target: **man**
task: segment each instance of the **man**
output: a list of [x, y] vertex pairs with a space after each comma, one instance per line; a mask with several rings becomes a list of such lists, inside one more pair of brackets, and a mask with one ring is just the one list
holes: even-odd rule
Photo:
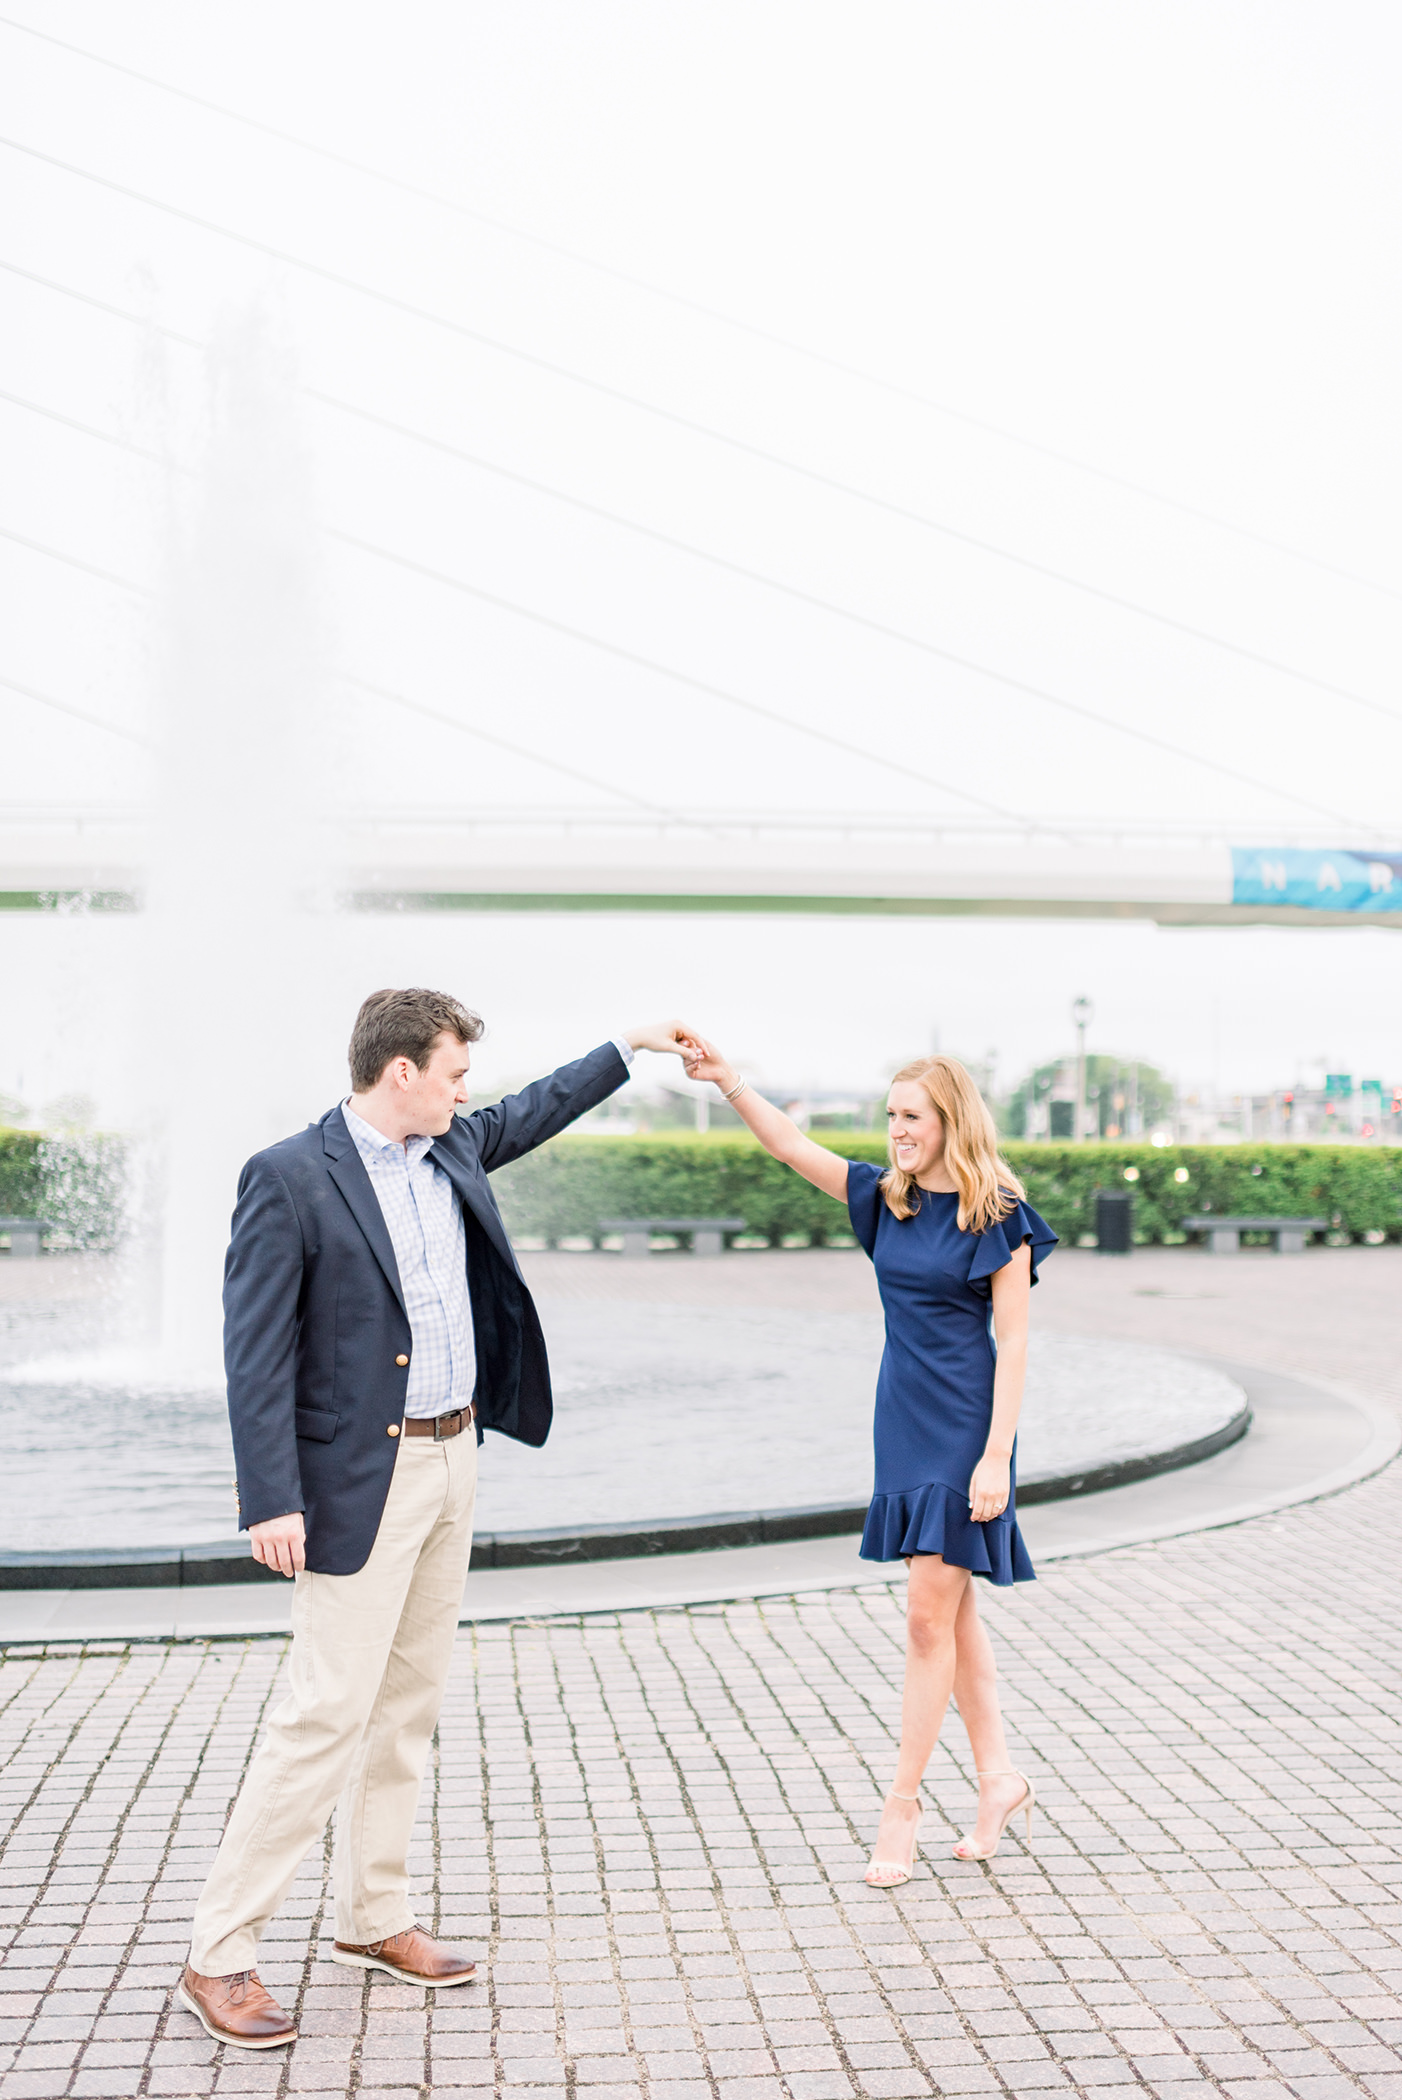
[[256, 1559], [296, 1581], [288, 1691], [253, 1759], [198, 1905], [178, 1998], [217, 2040], [252, 2049], [291, 2043], [297, 2029], [256, 1977], [255, 1946], [336, 1804], [334, 1959], [425, 1987], [469, 1981], [475, 1965], [416, 1926], [410, 1906], [407, 1855], [427, 1753], [440, 1710], [470, 1556], [478, 1445], [484, 1424], [535, 1447], [546, 1441], [553, 1411], [543, 1334], [486, 1176], [552, 1137], [623, 1084], [635, 1049], [681, 1052], [679, 1024], [635, 1029], [497, 1104], [459, 1118], [479, 1019], [449, 995], [417, 989], [378, 991], [363, 1003], [350, 1040], [351, 1096], [304, 1132], [255, 1156], [242, 1172], [225, 1275], [225, 1360], [241, 1514]]

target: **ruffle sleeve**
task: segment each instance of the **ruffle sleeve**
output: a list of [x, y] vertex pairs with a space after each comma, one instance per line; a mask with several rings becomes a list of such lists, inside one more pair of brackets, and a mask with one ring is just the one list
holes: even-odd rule
[[1058, 1237], [1034, 1209], [1024, 1201], [1017, 1201], [1007, 1215], [979, 1235], [968, 1279], [970, 1286], [982, 1296], [991, 1297], [991, 1277], [1010, 1262], [1016, 1250], [1024, 1244], [1031, 1246], [1031, 1283], [1037, 1283], [1039, 1264], [1058, 1242]]
[[853, 1233], [869, 1257], [874, 1256], [878, 1224], [883, 1199], [880, 1188], [884, 1168], [869, 1162], [852, 1160], [848, 1162], [847, 1202]]

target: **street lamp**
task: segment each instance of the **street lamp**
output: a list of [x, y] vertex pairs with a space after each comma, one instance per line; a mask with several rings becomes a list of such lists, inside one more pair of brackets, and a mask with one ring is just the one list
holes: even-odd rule
[[1094, 1008], [1090, 999], [1083, 994], [1072, 1003], [1071, 1013], [1077, 1032], [1077, 1106], [1076, 1135], [1077, 1141], [1084, 1141], [1087, 1135], [1087, 1080], [1086, 1031], [1094, 1016]]

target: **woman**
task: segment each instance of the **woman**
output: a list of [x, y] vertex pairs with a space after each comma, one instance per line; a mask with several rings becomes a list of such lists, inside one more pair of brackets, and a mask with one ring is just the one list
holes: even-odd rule
[[1011, 1768], [999, 1709], [993, 1653], [979, 1617], [971, 1576], [1003, 1585], [1035, 1578], [1015, 1522], [1013, 1466], [1025, 1374], [1029, 1291], [1041, 1259], [1057, 1238], [1024, 1200], [1022, 1185], [998, 1156], [995, 1128], [976, 1087], [958, 1061], [940, 1056], [916, 1060], [896, 1074], [888, 1096], [889, 1166], [845, 1160], [807, 1138], [789, 1118], [751, 1089], [712, 1045], [696, 1038], [688, 1074], [714, 1083], [770, 1154], [848, 1207], [854, 1232], [875, 1266], [886, 1316], [886, 1339], [875, 1409], [875, 1489], [860, 1550], [871, 1561], [906, 1560], [909, 1569], [906, 1666], [899, 1759], [865, 1878], [874, 1887], [895, 1887], [911, 1878], [923, 1809], [919, 1788], [952, 1692], [970, 1738], [980, 1785], [976, 1827], [953, 1848], [958, 1859], [989, 1859], [1014, 1813], [1024, 1810], [1031, 1835], [1032, 1782]]

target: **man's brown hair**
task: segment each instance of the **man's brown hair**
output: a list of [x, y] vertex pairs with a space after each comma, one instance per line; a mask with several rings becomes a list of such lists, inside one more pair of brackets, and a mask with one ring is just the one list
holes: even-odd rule
[[422, 1071], [428, 1065], [436, 1039], [446, 1031], [462, 1044], [477, 1042], [485, 1031], [481, 1018], [450, 995], [422, 988], [380, 990], [368, 996], [359, 1010], [350, 1040], [349, 1057], [352, 1090], [358, 1094], [371, 1091], [392, 1059], [403, 1056]]

